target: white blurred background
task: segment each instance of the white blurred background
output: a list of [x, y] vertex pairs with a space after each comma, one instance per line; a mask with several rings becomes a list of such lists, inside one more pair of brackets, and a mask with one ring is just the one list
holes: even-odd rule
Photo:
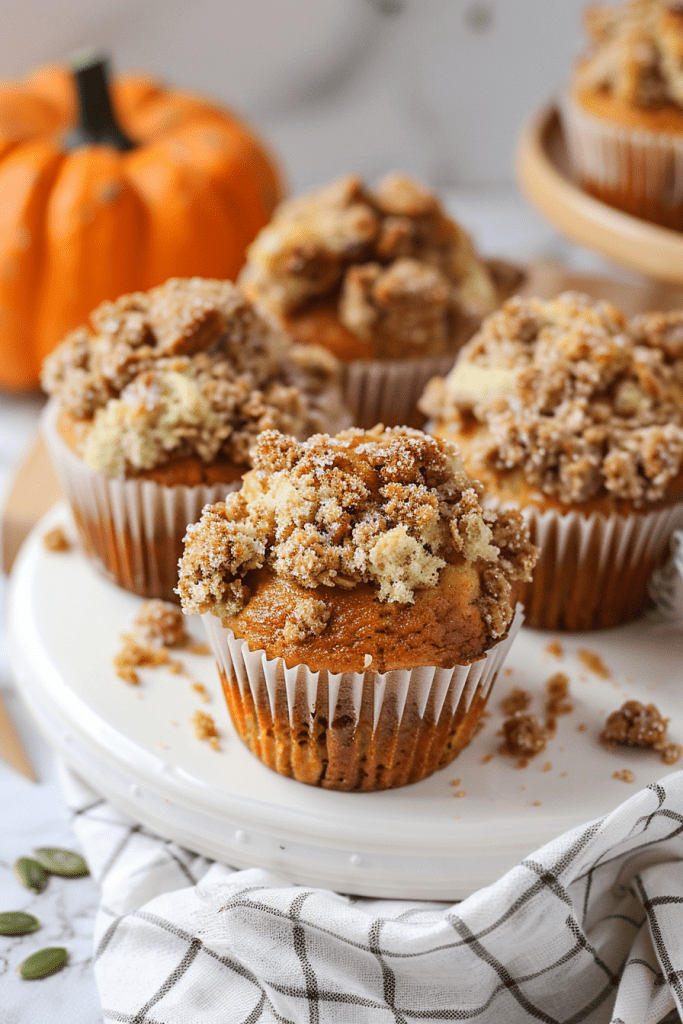
[[79, 49], [95, 47], [109, 52], [115, 71], [146, 71], [169, 82], [213, 96], [247, 116], [270, 141], [282, 160], [292, 191], [300, 191], [351, 169], [373, 179], [391, 167], [411, 171], [438, 188], [502, 186], [511, 183], [513, 145], [523, 119], [561, 87], [581, 43], [580, 15], [585, 0], [136, 0], [28, 0], [21, 5], [4, 0], [0, 44], [0, 78], [19, 78], [39, 64], [63, 59]]

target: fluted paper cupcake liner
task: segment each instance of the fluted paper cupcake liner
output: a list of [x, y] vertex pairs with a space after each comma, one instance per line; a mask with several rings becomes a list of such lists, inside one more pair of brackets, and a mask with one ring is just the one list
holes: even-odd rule
[[434, 376], [443, 376], [450, 370], [456, 358], [455, 354], [445, 356], [398, 360], [359, 360], [342, 364], [342, 386], [345, 400], [352, 412], [354, 425], [367, 429], [381, 422], [386, 426], [414, 426], [417, 402], [429, 380]]
[[84, 551], [99, 571], [123, 588], [144, 597], [176, 601], [177, 569], [187, 525], [198, 520], [205, 505], [223, 500], [227, 493], [240, 487], [242, 481], [194, 486], [165, 486], [151, 480], [111, 479], [101, 472], [90, 469], [64, 440], [57, 429], [58, 406], [50, 401], [43, 416], [41, 427], [60, 484], [71, 507]]
[[683, 525], [683, 501], [673, 501], [664, 507], [647, 512], [608, 516], [595, 512], [586, 516], [579, 511], [563, 513], [529, 506], [521, 510], [530, 528], [532, 540], [542, 549], [531, 583], [523, 585], [519, 597], [524, 605], [526, 626], [548, 629], [585, 630], [614, 626], [637, 617], [646, 607], [648, 582], [652, 574], [666, 559], [672, 533]]
[[450, 763], [469, 740], [485, 706], [490, 690], [524, 618], [519, 605], [507, 636], [478, 661], [449, 668], [424, 667], [380, 673], [372, 671], [336, 673], [310, 670], [304, 664], [288, 668], [282, 658], [269, 659], [264, 650], [252, 651], [213, 615], [203, 616], [213, 654], [217, 662], [228, 707], [237, 732], [258, 758], [271, 768], [298, 781], [331, 789], [368, 791], [390, 788], [418, 781]]
[[659, 133], [645, 129], [622, 127], [584, 111], [573, 98], [565, 94], [560, 101], [562, 121], [572, 167], [583, 186], [607, 203], [636, 216], [676, 229], [683, 229], [683, 135]]

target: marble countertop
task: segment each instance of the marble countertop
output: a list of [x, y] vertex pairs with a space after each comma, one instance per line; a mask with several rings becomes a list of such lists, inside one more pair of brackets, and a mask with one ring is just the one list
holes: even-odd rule
[[[5, 633], [0, 630], [0, 690], [40, 781], [34, 784], [21, 777], [0, 760], [0, 804], [5, 819], [0, 830], [0, 910], [22, 910], [35, 914], [43, 924], [40, 930], [28, 936], [11, 938], [0, 936], [0, 1003], [2, 1024], [92, 1024], [102, 1019], [91, 961], [93, 924], [98, 904], [98, 890], [91, 878], [65, 879], [52, 876], [45, 891], [37, 896], [24, 889], [14, 874], [13, 865], [18, 857], [29, 854], [35, 846], [78, 847], [59, 784], [57, 758], [38, 732], [13, 689]], [[526, 261], [545, 257], [581, 270], [615, 274], [615, 270], [590, 253], [571, 246], [535, 215], [511, 188], [498, 190], [458, 192], [448, 197], [449, 210], [474, 234], [480, 252]], [[0, 394], [0, 498], [4, 495], [20, 457], [34, 434], [43, 400], [36, 396], [21, 398]], [[63, 945], [69, 950], [69, 961], [61, 972], [40, 981], [24, 982], [15, 971], [21, 961], [33, 951], [51, 945]], [[0, 600], [5, 598], [6, 580], [0, 576]]]

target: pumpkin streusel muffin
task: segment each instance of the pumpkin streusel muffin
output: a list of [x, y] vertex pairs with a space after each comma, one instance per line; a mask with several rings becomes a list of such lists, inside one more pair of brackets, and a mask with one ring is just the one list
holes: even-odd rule
[[683, 231], [683, 5], [665, 0], [629, 0], [620, 4], [595, 4], [586, 9], [584, 23], [591, 45], [579, 61], [569, 87], [560, 105], [572, 165], [584, 188], [603, 201], [626, 212], [667, 227]]
[[481, 487], [466, 476], [454, 448], [415, 430], [376, 428], [370, 431], [351, 429], [332, 437], [318, 434], [302, 444], [273, 430], [263, 433], [253, 451], [254, 469], [245, 476], [242, 490], [205, 509], [199, 522], [189, 527], [178, 579], [183, 611], [204, 616], [230, 712], [239, 735], [267, 766], [309, 784], [344, 790], [378, 790], [417, 781], [449, 763], [468, 742], [513, 636], [513, 585], [528, 579], [537, 554], [521, 516], [515, 512], [494, 513], [481, 508]]
[[227, 282], [195, 278], [173, 279], [146, 293], [134, 293], [100, 305], [91, 316], [91, 326], [74, 331], [44, 362], [42, 384], [53, 397], [44, 417], [44, 433], [61, 482], [70, 502], [86, 553], [111, 580], [142, 596], [176, 600], [177, 565], [187, 524], [197, 519], [203, 506], [239, 486], [240, 476], [250, 468], [249, 450], [260, 430], [278, 428], [303, 438], [322, 429], [339, 429], [351, 419], [342, 403], [336, 360], [320, 347], [290, 345], [275, 322], [256, 310], [235, 285]]
[[512, 298], [486, 322], [464, 349], [449, 376], [431, 381], [420, 403], [434, 434], [458, 444], [466, 470], [485, 485], [487, 497], [497, 506], [521, 509], [542, 552], [532, 581], [522, 592], [527, 625], [545, 628], [578, 630], [612, 626], [637, 616], [644, 607], [650, 573], [665, 560], [672, 531], [683, 524], [683, 312], [643, 315], [628, 323], [617, 307], [568, 292], [552, 300]]
[[371, 191], [355, 176], [346, 176], [310, 194], [280, 204], [271, 222], [251, 244], [239, 281], [250, 296], [277, 316], [296, 341], [321, 343], [342, 360], [345, 396], [357, 424], [368, 428], [377, 422], [400, 425], [409, 421], [422, 388], [432, 375], [449, 369], [453, 355], [487, 315], [522, 282], [522, 272], [500, 261], [488, 264], [477, 256], [470, 236], [444, 212], [438, 197], [415, 179], [392, 172]]

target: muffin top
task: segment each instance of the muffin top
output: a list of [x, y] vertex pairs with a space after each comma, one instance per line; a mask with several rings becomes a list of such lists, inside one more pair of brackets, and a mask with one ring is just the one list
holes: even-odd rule
[[502, 474], [519, 471], [530, 485], [568, 505], [607, 493], [639, 505], [660, 499], [674, 488], [683, 469], [683, 311], [643, 315], [628, 323], [616, 306], [569, 292], [550, 300], [513, 298], [488, 319], [463, 350], [449, 376], [431, 381], [419, 405], [436, 424], [453, 424], [455, 433], [468, 437], [469, 468], [473, 463]]
[[[455, 448], [416, 430], [377, 427], [369, 432], [354, 428], [332, 437], [320, 434], [300, 443], [273, 430], [262, 434], [254, 450], [254, 469], [245, 476], [242, 491], [228, 495], [225, 502], [205, 507], [200, 522], [188, 528], [180, 569], [178, 593], [186, 613], [213, 613], [232, 627], [257, 599], [264, 579], [279, 588], [271, 631], [286, 654], [295, 654], [314, 638], [332, 639], [345, 603], [358, 609], [352, 628], [355, 636], [362, 634], [363, 611], [355, 600], [360, 593], [381, 621], [377, 629], [389, 646], [391, 610], [416, 605], [439, 594], [450, 569], [475, 576], [470, 600], [477, 614], [477, 657], [507, 632], [512, 616], [511, 581], [527, 579], [537, 555], [520, 514], [486, 512], [480, 504], [481, 488], [464, 473]], [[387, 666], [369, 637], [366, 649], [381, 671]]]
[[74, 331], [44, 362], [41, 384], [58, 401], [62, 413], [78, 426], [79, 452], [90, 467], [112, 476], [153, 469], [177, 458], [195, 456], [207, 463], [218, 458], [249, 465], [248, 452], [258, 432], [278, 428], [299, 436], [348, 423], [337, 386], [338, 366], [328, 351], [316, 346], [290, 346], [276, 322], [257, 310], [235, 285], [220, 280], [173, 279], [145, 293], [134, 293], [100, 305], [90, 316], [91, 325]]
[[589, 7], [584, 14], [584, 23], [591, 45], [589, 51], [578, 63], [575, 82], [579, 91], [603, 93], [627, 105], [644, 109], [654, 109], [668, 106], [683, 107], [683, 4], [661, 0], [630, 0], [618, 6], [598, 4]]
[[248, 248], [248, 261], [239, 278], [250, 296], [284, 319], [300, 317], [322, 305], [333, 308], [339, 326], [365, 345], [355, 349], [373, 357], [409, 357], [417, 355], [436, 355], [454, 350], [463, 341], [462, 332], [471, 324], [468, 337], [481, 317], [498, 306], [498, 292], [491, 272], [475, 253], [471, 239], [464, 230], [445, 214], [437, 197], [418, 181], [394, 172], [383, 178], [372, 192], [355, 176], [346, 176], [314, 192], [279, 205], [271, 222]]

